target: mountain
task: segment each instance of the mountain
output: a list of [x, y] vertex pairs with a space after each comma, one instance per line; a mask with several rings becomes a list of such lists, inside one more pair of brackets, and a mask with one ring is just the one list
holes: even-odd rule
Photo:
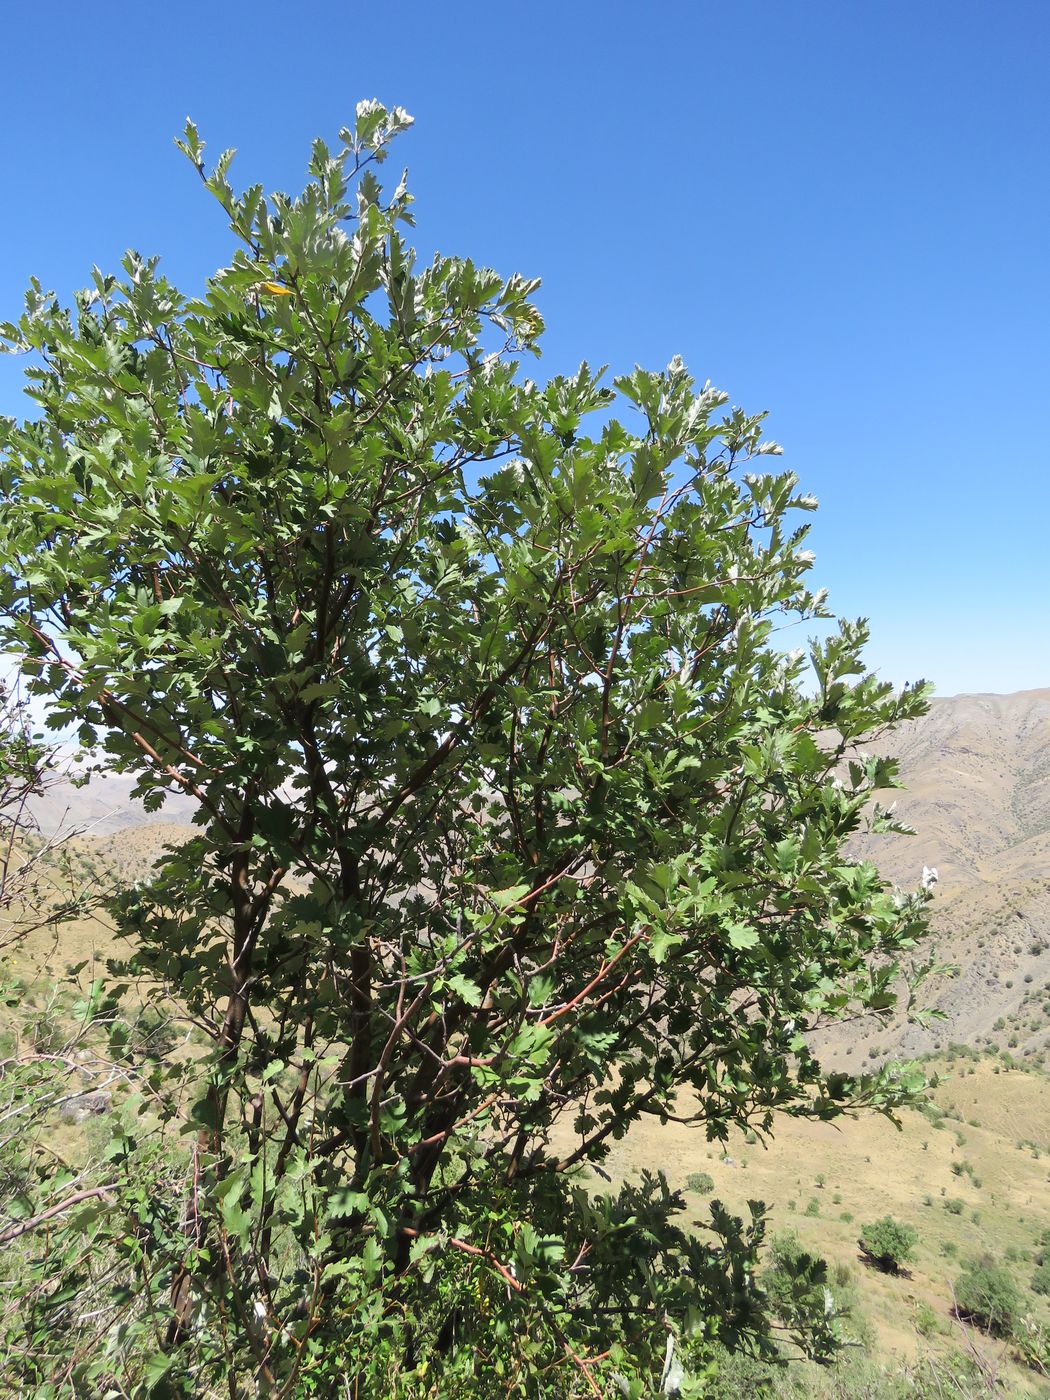
[[934, 1001], [947, 1017], [928, 1032], [898, 1025], [890, 1033], [849, 1031], [853, 1052], [916, 1053], [953, 1041], [982, 1045], [992, 1040], [1021, 1054], [1041, 1055], [1050, 1039], [1050, 688], [1005, 695], [962, 695], [933, 701], [929, 714], [904, 726], [880, 744], [880, 750], [897, 755], [906, 790], [898, 796], [897, 815], [917, 832], [915, 837], [867, 838], [857, 843], [858, 852], [875, 861], [886, 876], [905, 888], [918, 885], [924, 864], [939, 871], [932, 906], [939, 953], [960, 967], [959, 976], [931, 987]]
[[54, 783], [31, 804], [31, 810], [44, 836], [74, 831], [93, 838], [107, 838], [118, 832], [155, 824], [190, 826], [197, 803], [190, 796], [177, 793], [168, 796], [162, 808], [154, 813], [146, 812], [140, 801], [132, 797], [133, 778], [123, 773], [94, 773], [86, 785], [78, 786], [69, 778]]
[[962, 695], [933, 701], [928, 715], [902, 726], [883, 746], [899, 758], [906, 789], [897, 803], [898, 814], [916, 830], [919, 839], [889, 839], [873, 847], [883, 871], [902, 882], [917, 883], [922, 863], [938, 867], [942, 895], [954, 896], [964, 889], [1021, 884], [1050, 873], [1050, 688], [1007, 695]]

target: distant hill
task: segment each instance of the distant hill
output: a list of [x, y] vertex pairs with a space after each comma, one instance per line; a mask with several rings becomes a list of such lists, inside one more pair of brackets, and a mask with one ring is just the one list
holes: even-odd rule
[[167, 825], [190, 826], [196, 805], [192, 798], [182, 794], [171, 794], [157, 813], [147, 813], [139, 801], [130, 796], [135, 781], [128, 775], [112, 773], [94, 774], [86, 786], [77, 787], [70, 781], [57, 783], [32, 804], [32, 811], [45, 837], [60, 831], [76, 830], [90, 837], [105, 838], [119, 831], [158, 823]]
[[879, 746], [899, 758], [906, 790], [898, 796], [897, 814], [918, 833], [912, 838], [867, 838], [857, 843], [858, 851], [876, 862], [885, 875], [906, 888], [918, 885], [924, 863], [938, 870], [940, 881], [935, 890], [934, 921], [940, 952], [961, 966], [960, 977], [935, 988], [935, 1000], [948, 1019], [927, 1033], [897, 1026], [892, 1034], [848, 1030], [835, 1038], [869, 1054], [875, 1048], [883, 1054], [932, 1050], [938, 1042], [995, 1043], [1018, 1054], [1041, 1054], [1050, 1044], [1050, 688], [1007, 695], [966, 695], [934, 700], [928, 716], [909, 722]]
[[933, 701], [928, 715], [902, 726], [884, 745], [899, 758], [907, 790], [898, 801], [898, 813], [919, 833], [916, 840], [888, 839], [871, 846], [885, 872], [902, 883], [917, 883], [923, 863], [938, 867], [943, 896], [1006, 882], [1019, 886], [1033, 878], [1050, 876], [1050, 688], [1007, 695], [962, 695]]

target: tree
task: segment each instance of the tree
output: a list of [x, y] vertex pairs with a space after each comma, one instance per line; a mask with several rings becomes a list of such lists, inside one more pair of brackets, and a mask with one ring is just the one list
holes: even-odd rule
[[789, 1230], [774, 1237], [769, 1252], [768, 1267], [762, 1279], [763, 1289], [771, 1307], [784, 1325], [810, 1337], [810, 1353], [823, 1359], [833, 1355], [839, 1341], [839, 1328], [845, 1312], [830, 1287], [826, 1260], [807, 1251], [797, 1233]]
[[18, 692], [0, 683], [0, 919], [0, 948], [18, 937], [21, 916], [35, 891], [35, 878], [39, 864], [30, 848], [37, 829], [32, 813], [32, 799], [42, 792], [50, 764], [49, 752], [33, 733], [24, 702]]
[[1045, 1297], [1050, 1295], [1050, 1261], [1037, 1262], [1037, 1266], [1033, 1272], [1031, 1283], [1031, 1289], [1035, 1293]]
[[913, 1257], [918, 1238], [917, 1231], [912, 1227], [896, 1220], [889, 1215], [867, 1224], [863, 1227], [859, 1243], [864, 1253], [878, 1269], [894, 1274], [899, 1273], [902, 1266]]
[[959, 1277], [954, 1287], [955, 1309], [958, 1314], [997, 1336], [1009, 1337], [1016, 1331], [1021, 1318], [1023, 1303], [1021, 1292], [1008, 1269], [988, 1254], [971, 1261]]
[[[857, 746], [925, 705], [921, 687], [896, 693], [862, 669], [863, 623], [844, 623], [806, 656], [777, 648], [777, 623], [827, 617], [794, 516], [815, 507], [791, 474], [764, 470], [779, 448], [718, 390], [696, 387], [680, 361], [603, 382], [588, 366], [542, 385], [519, 372], [543, 330], [530, 282], [441, 255], [422, 267], [402, 237], [412, 209], [405, 181], [384, 196], [374, 171], [408, 117], [366, 102], [334, 151], [318, 140], [301, 197], [233, 191], [228, 151], [209, 173], [192, 123], [180, 145], [227, 216], [238, 247], [201, 296], [188, 299], [136, 253], [64, 308], [35, 282], [8, 342], [33, 356], [28, 374], [38, 418], [2, 424], [2, 635], [55, 724], [74, 724], [154, 809], [174, 790], [196, 798], [198, 832], [112, 911], [134, 951], [124, 971], [170, 992], [211, 1049], [155, 1074], [142, 1118], [127, 1120], [115, 1154], [137, 1196], [133, 1249], [115, 1195], [90, 1224], [121, 1242], [119, 1357], [178, 1389], [251, 1374], [274, 1394], [504, 1386], [526, 1374], [555, 1393], [589, 1392], [615, 1372], [634, 1394], [667, 1364], [667, 1332], [686, 1337], [706, 1318], [731, 1345], [768, 1336], [752, 1274], [763, 1227], [716, 1211], [702, 1239], [676, 1224], [684, 1201], [660, 1176], [602, 1197], [582, 1177], [634, 1125], [678, 1116], [720, 1141], [741, 1125], [769, 1130], [776, 1110], [823, 1118], [912, 1102], [922, 1078], [890, 1067], [859, 1077], [825, 1071], [810, 1048], [809, 1031], [848, 1014], [886, 1018], [925, 924], [926, 894], [898, 895], [842, 849], [896, 769]], [[190, 1194], [141, 1193], [146, 1149], [187, 1157]]]

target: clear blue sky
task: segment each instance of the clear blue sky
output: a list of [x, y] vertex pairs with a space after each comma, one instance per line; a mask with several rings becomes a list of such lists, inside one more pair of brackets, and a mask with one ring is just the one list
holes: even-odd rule
[[[15, 314], [30, 273], [68, 297], [94, 263], [112, 268], [126, 246], [161, 255], [169, 275], [193, 288], [228, 256], [224, 221], [171, 141], [191, 113], [214, 153], [235, 144], [234, 180], [299, 189], [312, 136], [333, 137], [363, 96], [406, 107], [418, 120], [386, 169], [406, 162], [417, 198], [418, 242], [545, 279], [540, 301], [549, 326], [541, 372], [571, 369], [578, 360], [659, 367], [675, 353], [750, 410], [770, 409], [770, 431], [822, 506], [814, 529], [815, 575], [842, 614], [872, 618], [871, 663], [894, 682], [926, 675], [942, 693], [1049, 686], [1050, 434], [1045, 423], [1050, 379], [1049, 5], [1046, 0], [778, 0], [516, 3], [271, 3], [54, 3], [6, 7], [0, 316]], [[0, 359], [0, 412], [20, 412], [19, 363]]]

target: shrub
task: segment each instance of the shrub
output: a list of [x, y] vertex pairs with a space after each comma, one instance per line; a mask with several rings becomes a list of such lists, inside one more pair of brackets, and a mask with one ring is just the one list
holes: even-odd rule
[[825, 1316], [829, 1330], [834, 1331], [838, 1309], [828, 1288], [828, 1271], [826, 1262], [806, 1249], [795, 1231], [787, 1231], [773, 1237], [769, 1257], [769, 1267], [760, 1280], [774, 1312], [789, 1326], [801, 1317]]
[[1031, 1283], [1032, 1291], [1041, 1296], [1050, 1297], [1050, 1262], [1041, 1262], [1033, 1273]]
[[956, 1311], [962, 1317], [996, 1336], [1009, 1337], [1015, 1330], [1023, 1308], [1022, 1295], [1009, 1270], [990, 1256], [985, 1255], [971, 1261], [958, 1278], [954, 1290]]
[[932, 1307], [924, 1302], [920, 1302], [915, 1310], [914, 1321], [915, 1328], [920, 1336], [927, 1338], [937, 1335], [944, 1330], [942, 1322]]
[[686, 1180], [686, 1189], [699, 1194], [710, 1194], [714, 1189], [714, 1178], [706, 1172], [698, 1171], [690, 1174]]
[[[151, 1133], [116, 1140], [111, 1158], [76, 1186], [95, 1195], [90, 1307], [48, 1330], [43, 1369], [91, 1391], [189, 1376], [201, 1396], [256, 1374], [272, 1393], [493, 1393], [594, 1350], [643, 1387], [663, 1370], [664, 1332], [633, 1317], [762, 1322], [735, 1280], [752, 1277], [763, 1225], [713, 1213], [710, 1238], [682, 1229], [680, 1195], [659, 1175], [589, 1198], [571, 1169], [601, 1165], [617, 1137], [692, 1093], [708, 1122], [741, 1132], [775, 1108], [824, 1119], [862, 1103], [887, 1112], [915, 1101], [922, 1076], [892, 1065], [846, 1077], [795, 1046], [806, 1024], [893, 1011], [897, 974], [928, 927], [922, 895], [894, 899], [873, 865], [843, 862], [846, 839], [895, 770], [863, 740], [926, 709], [923, 689], [897, 691], [864, 668], [865, 624], [845, 621], [797, 657], [780, 649], [784, 626], [827, 615], [798, 522], [816, 504], [774, 460], [761, 423], [674, 361], [604, 382], [588, 366], [545, 382], [520, 370], [543, 332], [532, 281], [452, 256], [418, 260], [407, 240], [412, 198], [404, 184], [383, 192], [376, 172], [409, 116], [367, 101], [333, 147], [317, 141], [301, 196], [235, 190], [227, 151], [210, 170], [192, 122], [180, 144], [232, 232], [234, 247], [206, 286], [182, 294], [149, 259], [132, 253], [65, 306], [35, 283], [0, 339], [26, 355], [34, 410], [24, 423], [0, 414], [0, 654], [16, 658], [47, 728], [72, 729], [130, 779], [150, 812], [177, 791], [194, 803], [196, 824], [143, 886], [127, 890], [110, 911], [133, 978], [156, 986], [210, 1038], [210, 1047], [151, 1088], [150, 1111], [165, 1117], [183, 1198], [154, 1180]], [[33, 1296], [80, 1294], [79, 1212], [52, 1217], [69, 1179], [44, 1162], [41, 1193], [24, 1215], [46, 1224], [50, 1267]], [[577, 1136], [563, 1155], [547, 1147], [571, 1123]], [[142, 1266], [128, 1298], [129, 1239]], [[629, 1293], [637, 1308], [595, 1307]]]
[[888, 1215], [863, 1226], [859, 1242], [864, 1253], [877, 1268], [890, 1273], [898, 1273], [902, 1265], [912, 1257], [918, 1240], [918, 1232], [913, 1228]]

